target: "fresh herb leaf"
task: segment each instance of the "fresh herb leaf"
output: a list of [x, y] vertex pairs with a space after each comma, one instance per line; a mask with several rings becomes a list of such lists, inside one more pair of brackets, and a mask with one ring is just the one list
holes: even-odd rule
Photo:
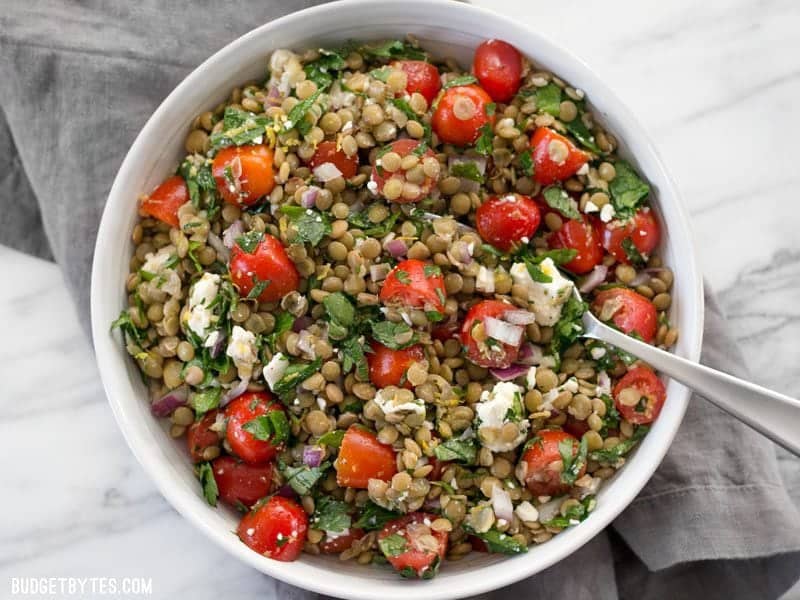
[[390, 557], [395, 557], [406, 552], [407, 546], [407, 542], [406, 538], [396, 533], [393, 533], [386, 537], [379, 540], [378, 545], [385, 556]]
[[276, 382], [273, 388], [274, 393], [283, 399], [293, 392], [297, 386], [306, 379], [310, 377], [320, 369], [322, 362], [321, 358], [318, 358], [311, 363], [299, 362], [293, 363], [289, 365], [280, 380]]
[[195, 467], [195, 471], [200, 481], [203, 492], [203, 495], [209, 505], [216, 506], [219, 494], [218, 487], [213, 474], [213, 470], [209, 462], [204, 462], [199, 464]]
[[633, 216], [639, 206], [644, 202], [650, 191], [649, 185], [641, 179], [632, 167], [626, 161], [618, 161], [614, 163], [616, 175], [609, 185], [611, 200], [617, 217], [623, 219]]
[[586, 519], [586, 518], [594, 508], [596, 504], [596, 499], [592, 496], [587, 496], [578, 504], [569, 508], [564, 515], [559, 515], [552, 519], [542, 524], [546, 526], [564, 528], [574, 525]]
[[346, 65], [345, 57], [339, 50], [332, 50], [320, 49], [320, 58], [305, 65], [304, 70], [306, 74], [306, 78], [314, 82], [317, 86], [317, 90], [325, 90], [330, 86], [334, 78], [334, 73], [345, 69]]
[[281, 410], [273, 410], [244, 423], [243, 429], [248, 432], [256, 439], [262, 441], [268, 441], [273, 445], [278, 445], [288, 440], [290, 433], [290, 428], [288, 420], [285, 413]]
[[206, 192], [206, 205], [216, 204], [217, 188], [216, 182], [213, 177], [211, 169], [211, 161], [207, 159], [197, 156], [189, 156], [184, 160], [179, 169], [179, 173], [184, 179], [186, 183], [192, 205], [199, 210], [202, 206], [202, 192]]
[[266, 337], [266, 341], [269, 347], [274, 351], [276, 342], [281, 335], [292, 328], [295, 318], [292, 314], [286, 311], [284, 311], [277, 314], [274, 328], [272, 332]]
[[313, 105], [322, 93], [323, 89], [318, 89], [312, 95], [296, 104], [290, 111], [284, 124], [284, 131], [288, 131], [295, 128], [301, 135], [305, 135], [310, 131], [313, 126], [306, 118], [309, 111]]
[[349, 299], [342, 292], [335, 292], [330, 294], [323, 299], [323, 304], [329, 319], [344, 328], [349, 328], [355, 322], [356, 314], [355, 308]]
[[351, 337], [343, 342], [340, 347], [342, 358], [342, 369], [345, 374], [354, 369], [358, 377], [364, 381], [368, 380], [369, 375], [369, 371], [364, 349], [364, 343], [360, 337]]
[[[424, 131], [422, 140], [420, 142], [415, 151], [424, 144], [426, 148], [430, 145], [431, 137], [431, 129], [430, 125], [422, 121], [421, 116], [416, 113], [405, 98], [391, 98], [387, 101], [392, 104], [406, 115], [409, 120], [413, 120], [419, 122], [422, 126]], [[424, 153], [424, 150], [420, 151]]]
[[579, 143], [589, 150], [600, 155], [601, 151], [595, 142], [595, 138], [591, 132], [586, 126], [584, 122], [581, 113], [576, 118], [571, 121], [564, 123], [565, 127], [570, 134], [577, 139]]
[[330, 447], [340, 447], [345, 434], [345, 430], [334, 430], [328, 432], [324, 434], [318, 439], [317, 444], [324, 445]]
[[630, 237], [627, 237], [622, 240], [621, 245], [629, 261], [635, 266], [643, 266], [646, 261], [635, 245], [633, 241]]
[[411, 282], [408, 272], [400, 269], [395, 271], [395, 276], [399, 282], [405, 285], [409, 285]]
[[404, 41], [398, 40], [389, 40], [374, 46], [370, 45], [363, 46], [358, 50], [365, 56], [392, 60], [405, 59], [427, 61], [427, 54], [416, 46]]
[[553, 337], [550, 344], [551, 352], [554, 356], [559, 356], [561, 351], [568, 347], [578, 339], [584, 330], [582, 320], [582, 316], [587, 308], [585, 303], [571, 295], [567, 301], [563, 306], [561, 316], [559, 320], [553, 328]]
[[623, 456], [627, 455], [640, 440], [643, 439], [649, 430], [649, 426], [638, 426], [631, 437], [620, 442], [611, 448], [593, 451], [588, 454], [589, 459], [605, 464], [616, 464]]
[[527, 149], [518, 156], [520, 167], [524, 175], [528, 176], [532, 176], [534, 171], [534, 166], [531, 149]]
[[385, 66], [380, 68], [374, 69], [369, 73], [370, 76], [383, 82], [387, 82], [389, 76], [394, 69], [388, 66]]
[[230, 146], [238, 146], [255, 143], [261, 143], [268, 128], [272, 127], [273, 120], [265, 116], [256, 114], [229, 106], [225, 110], [222, 130], [211, 134], [210, 139], [211, 149], [216, 150]]
[[285, 205], [279, 210], [288, 217], [291, 224], [297, 232], [291, 242], [296, 243], [309, 243], [313, 246], [317, 246], [325, 236], [331, 233], [331, 226], [329, 217], [326, 214], [316, 210], [294, 205]]
[[552, 277], [548, 275], [542, 271], [538, 264], [534, 263], [529, 260], [525, 260], [524, 263], [529, 274], [532, 280], [539, 283], [548, 283], [552, 282]]
[[485, 114], [490, 117], [495, 115], [496, 110], [496, 103], [492, 102], [490, 102], [485, 105]]
[[428, 278], [437, 276], [441, 276], [442, 274], [441, 268], [437, 265], [426, 264], [423, 270], [425, 278]]
[[315, 503], [315, 510], [311, 520], [314, 528], [335, 534], [344, 532], [351, 527], [351, 518], [349, 514], [349, 505], [343, 501], [337, 500], [330, 496], [320, 496]]
[[396, 323], [388, 321], [378, 321], [371, 324], [372, 337], [379, 343], [393, 350], [399, 350], [412, 345], [418, 342], [418, 335], [404, 322], [400, 322]]
[[471, 534], [483, 540], [486, 545], [488, 551], [492, 553], [513, 554], [518, 554], [527, 552], [528, 548], [513, 538], [512, 536], [494, 529], [490, 529], [485, 532], [477, 532], [466, 526], [466, 528]]
[[548, 186], [543, 192], [543, 196], [547, 205], [560, 213], [565, 217], [571, 219], [580, 219], [581, 217], [575, 200], [569, 196], [565, 190], [559, 186]]
[[459, 76], [449, 81], [441, 87], [444, 89], [448, 89], [452, 87], [469, 85], [477, 83], [478, 80], [471, 74], [467, 74], [465, 75]]
[[474, 464], [477, 458], [478, 449], [474, 439], [463, 440], [456, 438], [451, 438], [433, 448], [437, 459], [444, 461], [455, 461], [469, 465]]
[[326, 461], [318, 467], [301, 466], [297, 467], [287, 466], [284, 462], [279, 462], [279, 469], [288, 483], [296, 493], [302, 496], [309, 494], [331, 465], [331, 463]]
[[260, 279], [257, 275], [253, 274], [251, 278], [252, 278], [253, 286], [246, 296], [247, 299], [257, 299], [263, 292], [272, 282], [269, 280], [264, 280]]
[[538, 87], [534, 95], [537, 109], [539, 112], [543, 112], [553, 116], [558, 117], [560, 113], [560, 106], [562, 94], [561, 89], [552, 82], [542, 87]]
[[217, 387], [211, 387], [204, 390], [195, 392], [190, 396], [189, 405], [194, 409], [197, 414], [203, 414], [218, 407], [221, 394], [221, 388]]
[[249, 231], [236, 238], [235, 237], [235, 242], [246, 254], [253, 254], [259, 244], [263, 238], [263, 232], [253, 231]]
[[562, 459], [563, 467], [560, 478], [562, 483], [572, 486], [578, 478], [582, 469], [586, 464], [586, 460], [588, 448], [586, 437], [583, 437], [579, 444], [578, 452], [573, 456], [574, 447], [572, 438], [563, 440], [559, 443], [558, 448]]
[[393, 228], [401, 214], [400, 212], [395, 212], [391, 214], [385, 219], [377, 224], [373, 223], [368, 219], [368, 210], [363, 210], [352, 214], [347, 218], [350, 225], [363, 231], [364, 235], [372, 237], [383, 237], [389, 233]]
[[369, 500], [364, 507], [358, 519], [353, 525], [354, 528], [363, 529], [367, 531], [380, 530], [389, 522], [401, 516], [400, 513], [395, 512], [378, 505]]
[[411, 152], [411, 154], [418, 157], [422, 157], [429, 148], [427, 141], [423, 139], [417, 145]]
[[488, 156], [493, 151], [493, 140], [494, 136], [491, 124], [486, 123], [479, 130], [480, 133], [475, 145], [475, 149], [480, 155]]
[[469, 161], [465, 162], [454, 163], [450, 168], [450, 173], [452, 176], [465, 178], [480, 183], [484, 183], [484, 178], [481, 174], [475, 162]]
[[126, 341], [131, 341], [140, 347], [146, 338], [146, 330], [140, 330], [132, 321], [129, 311], [123, 310], [120, 315], [111, 325], [111, 330], [119, 328], [123, 335]]

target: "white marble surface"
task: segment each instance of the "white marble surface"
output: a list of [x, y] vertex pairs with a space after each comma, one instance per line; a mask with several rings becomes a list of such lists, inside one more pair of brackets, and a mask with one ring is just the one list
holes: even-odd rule
[[[706, 276], [718, 292], [758, 382], [800, 397], [800, 203], [797, 199], [800, 118], [794, 106], [800, 94], [800, 8], [795, 0], [617, 1], [600, 4], [577, 0], [554, 2], [483, 0], [477, 2], [525, 21], [571, 49], [607, 79], [649, 129], [680, 186], [691, 213], [698, 252]], [[268, 580], [224, 554], [186, 523], [161, 498], [124, 443], [105, 400], [93, 359], [57, 267], [0, 247], [0, 268], [5, 286], [0, 301], [4, 342], [0, 348], [2, 470], [3, 516], [0, 520], [0, 597], [8, 597], [11, 576], [152, 576], [154, 598], [268, 597]], [[796, 498], [800, 498], [800, 466], [787, 458], [782, 461]], [[789, 597], [800, 598], [800, 586]]]

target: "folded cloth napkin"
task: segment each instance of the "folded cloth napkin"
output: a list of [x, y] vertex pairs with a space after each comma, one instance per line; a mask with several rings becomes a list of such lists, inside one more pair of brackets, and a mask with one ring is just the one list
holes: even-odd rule
[[[61, 266], [88, 331], [90, 266], [96, 229], [112, 179], [137, 131], [168, 92], [206, 56], [255, 25], [315, 2], [288, 0], [230, 0], [224, 4], [150, 0], [112, 5], [100, 0], [79, 3], [6, 1], [0, 23], [0, 156], [6, 156], [8, 167], [0, 177], [0, 242], [40, 256], [54, 258]], [[774, 445], [701, 399], [694, 396], [675, 442], [648, 486], [608, 529], [562, 563], [514, 586], [481, 596], [498, 600], [520, 597], [612, 598], [724, 598], [729, 599], [778, 598], [800, 575], [800, 516], [778, 474]], [[747, 378], [747, 371], [713, 296], [707, 293], [703, 363]], [[314, 594], [266, 581], [264, 597], [311, 598]]]

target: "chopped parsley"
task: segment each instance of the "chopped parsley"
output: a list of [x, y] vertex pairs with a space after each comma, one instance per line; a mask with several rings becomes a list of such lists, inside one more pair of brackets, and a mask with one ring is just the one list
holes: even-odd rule
[[[196, 156], [189, 156], [184, 160], [179, 169], [179, 174], [184, 178], [192, 205], [199, 210], [202, 206], [204, 197], [206, 208], [209, 213], [218, 209], [218, 195], [216, 182], [212, 174], [211, 165], [212, 160]], [[215, 212], [208, 217], [213, 218]]]
[[493, 151], [493, 142], [494, 134], [490, 123], [485, 123], [480, 129], [478, 138], [475, 145], [475, 149], [480, 155], [488, 156]]
[[[217, 387], [210, 387], [204, 390], [192, 393], [189, 400], [189, 405], [194, 409], [197, 414], [203, 414], [218, 407], [221, 395], [221, 388]], [[210, 371], [207, 371], [207, 376], [210, 375]]]
[[381, 344], [393, 350], [399, 350], [417, 343], [419, 339], [417, 333], [408, 325], [404, 322], [378, 321], [371, 324], [372, 337]]
[[470, 74], [459, 76], [449, 81], [441, 87], [444, 89], [448, 89], [452, 87], [463, 86], [474, 84], [476, 84], [478, 80], [474, 76]]
[[527, 552], [527, 546], [514, 539], [511, 535], [501, 532], [495, 529], [490, 529], [485, 532], [477, 532], [468, 527], [468, 531], [473, 535], [483, 540], [486, 545], [488, 551], [492, 553], [511, 554], [518, 554]]
[[317, 86], [317, 90], [326, 90], [332, 83], [334, 79], [334, 74], [346, 68], [346, 61], [342, 51], [336, 50], [332, 50], [320, 49], [320, 58], [308, 63], [303, 67], [306, 74], [306, 78], [314, 82]]
[[270, 118], [228, 106], [225, 110], [222, 130], [211, 134], [210, 138], [211, 148], [215, 150], [230, 146], [238, 146], [255, 143], [261, 143], [267, 130], [274, 125]]
[[330, 447], [340, 447], [345, 434], [345, 430], [334, 430], [328, 432], [324, 434], [318, 439], [317, 444], [324, 445]]
[[576, 202], [564, 189], [559, 186], [553, 185], [544, 189], [543, 194], [546, 203], [552, 208], [560, 213], [565, 217], [571, 219], [581, 219]]
[[249, 231], [236, 238], [235, 237], [235, 242], [246, 254], [253, 254], [263, 238], [263, 232], [253, 231]]
[[323, 89], [319, 89], [307, 98], [301, 101], [292, 108], [287, 116], [287, 120], [284, 124], [284, 130], [288, 131], [295, 128], [301, 135], [305, 135], [310, 131], [313, 126], [310, 121], [306, 118], [311, 108], [322, 93]]
[[577, 299], [575, 296], [571, 295], [567, 302], [563, 305], [561, 317], [553, 328], [553, 335], [550, 346], [552, 354], [557, 357], [559, 356], [561, 351], [565, 349], [577, 340], [584, 331], [582, 316], [587, 308], [585, 303]]
[[558, 86], [551, 82], [544, 86], [536, 88], [533, 95], [535, 99], [536, 105], [538, 111], [558, 117], [560, 113], [560, 107], [562, 92]]
[[287, 466], [284, 462], [279, 462], [279, 470], [286, 479], [286, 483], [290, 485], [295, 492], [301, 496], [309, 494], [331, 465], [331, 463], [326, 461], [317, 467], [310, 467], [305, 465], [296, 467]]
[[621, 219], [625, 219], [631, 217], [645, 200], [650, 191], [649, 185], [639, 177], [633, 168], [626, 161], [615, 161], [614, 166], [617, 174], [609, 184], [609, 191], [616, 216]]
[[296, 233], [291, 242], [294, 243], [309, 243], [313, 246], [317, 246], [323, 238], [331, 232], [331, 226], [329, 217], [325, 213], [312, 209], [294, 205], [285, 205], [280, 208], [281, 212], [287, 216]]
[[311, 521], [314, 528], [327, 532], [334, 533], [342, 533], [349, 529], [351, 525], [351, 517], [349, 513], [349, 505], [343, 501], [337, 500], [330, 496], [319, 496], [315, 502], [315, 509]]
[[621, 245], [629, 261], [636, 266], [643, 266], [646, 261], [635, 245], [633, 241], [630, 237], [627, 237], [622, 240]]
[[140, 346], [143, 344], [146, 339], [146, 330], [140, 329], [136, 326], [131, 318], [128, 310], [123, 310], [120, 315], [111, 325], [111, 330], [120, 329], [126, 341], [130, 341]]
[[272, 282], [269, 280], [264, 280], [260, 279], [257, 275], [253, 274], [251, 278], [252, 280], [253, 286], [246, 296], [247, 299], [257, 299], [263, 292]]
[[386, 219], [376, 224], [369, 220], [368, 215], [367, 209], [352, 214], [347, 218], [350, 225], [363, 231], [364, 235], [379, 238], [383, 237], [389, 233], [393, 228], [401, 214], [400, 212], [391, 213]]
[[407, 542], [406, 538], [396, 533], [393, 533], [386, 537], [379, 540], [378, 545], [385, 556], [390, 557], [396, 557], [406, 552], [407, 546]]
[[290, 433], [290, 428], [288, 420], [285, 413], [281, 410], [273, 410], [244, 423], [243, 429], [248, 432], [256, 439], [262, 441], [267, 441], [274, 445], [280, 444], [288, 440]]
[[481, 174], [475, 162], [469, 161], [452, 164], [450, 169], [450, 173], [452, 176], [465, 178], [480, 183], [484, 183], [484, 178]]
[[411, 281], [410, 277], [407, 271], [399, 269], [395, 271], [395, 276], [398, 281], [404, 285], [410, 285]]
[[427, 61], [427, 54], [415, 45], [405, 41], [399, 40], [389, 40], [376, 45], [365, 45], [358, 48], [359, 52], [367, 56], [385, 59], [388, 61], [404, 59]]
[[554, 527], [565, 528], [578, 523], [586, 519], [586, 518], [594, 508], [596, 504], [596, 500], [594, 496], [586, 496], [580, 503], [569, 508], [564, 515], [559, 515], [548, 521], [543, 523], [545, 526]]
[[611, 448], [593, 451], [588, 454], [589, 459], [605, 464], [615, 464], [623, 457], [628, 454], [639, 441], [644, 438], [649, 430], [649, 426], [638, 426], [631, 437], [620, 442]]
[[528, 176], [532, 176], [534, 171], [534, 166], [531, 149], [527, 149], [518, 155], [519, 165], [524, 175]]
[[204, 497], [208, 504], [216, 507], [219, 494], [219, 490], [213, 474], [213, 470], [209, 462], [202, 462], [195, 467], [195, 472], [200, 481]]
[[353, 527], [369, 531], [382, 529], [387, 523], [401, 516], [401, 514], [390, 510], [380, 506], [369, 500], [365, 506], [364, 506], [358, 519], [353, 525]]
[[444, 461], [455, 461], [469, 465], [474, 464], [477, 458], [478, 449], [474, 439], [463, 440], [456, 438], [451, 438], [433, 448], [437, 459]]
[[291, 363], [286, 369], [281, 379], [277, 381], [273, 387], [273, 392], [284, 400], [293, 393], [296, 387], [305, 380], [313, 375], [320, 369], [322, 362], [321, 357], [309, 363], [303, 362]]
[[573, 439], [569, 438], [560, 441], [558, 445], [559, 452], [562, 458], [563, 466], [560, 478], [562, 483], [572, 486], [580, 475], [581, 471], [586, 464], [588, 447], [586, 438], [584, 436], [580, 441], [577, 453], [573, 454], [574, 448]]

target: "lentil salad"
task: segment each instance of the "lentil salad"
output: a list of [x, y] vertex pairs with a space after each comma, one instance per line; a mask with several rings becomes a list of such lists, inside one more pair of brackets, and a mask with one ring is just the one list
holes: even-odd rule
[[277, 560], [294, 560], [301, 551], [334, 554], [363, 563], [388, 562], [405, 576], [433, 577], [444, 558], [456, 560], [472, 550], [517, 554], [587, 517], [599, 485], [616, 471], [662, 407], [665, 389], [648, 366], [598, 342], [579, 340], [582, 305], [570, 295], [576, 284], [600, 318], [646, 341], [668, 347], [678, 338], [668, 319], [672, 274], [658, 259], [659, 224], [647, 204], [649, 188], [632, 167], [615, 156], [616, 139], [593, 122], [582, 92], [530, 63], [508, 44], [493, 39], [480, 45], [469, 74], [451, 61], [433, 62], [414, 40], [302, 52], [276, 51], [270, 59], [268, 79], [235, 89], [226, 103], [196, 117], [178, 173], [142, 198], [128, 283], [129, 307], [116, 322], [151, 391], [153, 414], [171, 419], [170, 435], [185, 438], [205, 497], [214, 506], [220, 500], [244, 512], [237, 534], [253, 550]]

